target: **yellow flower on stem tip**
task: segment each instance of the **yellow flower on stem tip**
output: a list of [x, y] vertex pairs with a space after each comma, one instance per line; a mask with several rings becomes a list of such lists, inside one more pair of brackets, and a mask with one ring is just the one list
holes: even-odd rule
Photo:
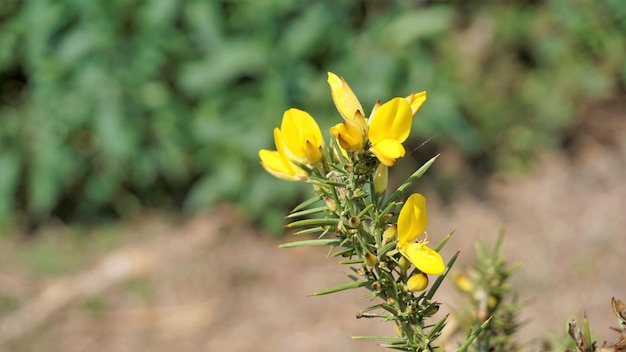
[[280, 129], [276, 128], [274, 130], [274, 138], [277, 150], [276, 151], [264, 150], [259, 150], [259, 155], [263, 168], [272, 175], [278, 178], [289, 181], [305, 181], [308, 177], [308, 173], [290, 160], [290, 153], [286, 148]]
[[368, 137], [371, 143], [370, 151], [386, 166], [393, 166], [397, 159], [405, 155], [405, 150], [402, 144], [408, 137], [411, 129], [412, 119], [413, 115], [410, 103], [404, 98], [394, 98], [377, 108], [371, 117], [369, 123]]
[[426, 274], [442, 274], [445, 269], [445, 265], [441, 256], [433, 249], [427, 247], [428, 241], [427, 234], [425, 239], [418, 242], [413, 242], [425, 232], [428, 221], [426, 209], [426, 200], [423, 195], [416, 193], [410, 196], [405, 202], [399, 214], [397, 227], [398, 233], [398, 238], [397, 247], [401, 254], [413, 264], [417, 269]]
[[311, 115], [304, 111], [293, 108], [288, 110], [284, 113], [280, 131], [282, 134], [284, 142], [287, 148], [300, 162], [312, 165], [319, 163], [322, 157], [322, 149], [323, 139], [321, 131], [319, 127]]
[[364, 117], [364, 111], [358, 99], [347, 83], [344, 78], [338, 76], [331, 72], [328, 72], [328, 81], [331, 91], [331, 95], [337, 109], [344, 119], [344, 122], [336, 125], [331, 128], [331, 133], [338, 141], [343, 149], [352, 151], [362, 149], [365, 145], [367, 130], [367, 123]]

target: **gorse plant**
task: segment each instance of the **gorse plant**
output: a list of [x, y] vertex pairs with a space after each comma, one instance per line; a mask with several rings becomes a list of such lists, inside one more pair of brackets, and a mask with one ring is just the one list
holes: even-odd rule
[[471, 350], [478, 352], [490, 351], [497, 352], [509, 352], [518, 351], [522, 348], [515, 340], [515, 335], [520, 327], [517, 316], [525, 304], [517, 302], [517, 294], [509, 281], [510, 277], [520, 266], [508, 266], [503, 251], [504, 232], [500, 232], [492, 253], [488, 249], [483, 241], [476, 244], [477, 264], [465, 273], [459, 273], [453, 275], [456, 286], [469, 297], [469, 306], [460, 315], [460, 327], [467, 327], [478, 328], [487, 318], [491, 319], [490, 323], [477, 338]]
[[[315, 196], [296, 207], [288, 217], [295, 220], [286, 226], [300, 229], [297, 234], [317, 234], [318, 238], [283, 244], [282, 248], [305, 246], [330, 246], [330, 256], [346, 258], [340, 263], [351, 266], [351, 282], [319, 291], [312, 295], [321, 295], [365, 286], [370, 292], [366, 297], [381, 299], [376, 303], [360, 311], [357, 317], [377, 317], [394, 323], [399, 333], [397, 337], [359, 336], [353, 338], [382, 341], [382, 346], [403, 351], [431, 351], [437, 348], [436, 341], [446, 323], [446, 317], [431, 322], [440, 305], [433, 297], [459, 253], [448, 259], [447, 266], [438, 252], [450, 238], [450, 234], [441, 239], [438, 245], [431, 248], [426, 230], [428, 222], [425, 197], [417, 192], [401, 200], [407, 191], [435, 161], [435, 156], [418, 169], [395, 192], [387, 193], [388, 169], [406, 153], [402, 144], [409, 136], [413, 118], [426, 100], [426, 92], [412, 93], [406, 97], [396, 97], [384, 103], [376, 101], [368, 119], [358, 99], [344, 79], [329, 72], [328, 79], [333, 100], [344, 121], [330, 128], [332, 136], [328, 144], [324, 143], [321, 131], [313, 117], [304, 111], [293, 109], [285, 111], [280, 128], [274, 128], [275, 150], [260, 150], [261, 165], [272, 175], [285, 180], [307, 182], [313, 186]], [[465, 350], [487, 324], [487, 320], [472, 332], [459, 350]], [[427, 291], [430, 276], [438, 277]]]

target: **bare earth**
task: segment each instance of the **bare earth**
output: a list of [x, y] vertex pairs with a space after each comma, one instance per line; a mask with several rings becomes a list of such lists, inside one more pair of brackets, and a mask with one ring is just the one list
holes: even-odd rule
[[[0, 294], [17, 299], [19, 307], [0, 318], [0, 351], [134, 351], [221, 351], [244, 352], [383, 351], [373, 342], [352, 341], [349, 336], [395, 334], [390, 326], [375, 319], [355, 319], [355, 313], [370, 303], [359, 298], [365, 291], [355, 291], [319, 297], [307, 297], [312, 291], [345, 282], [344, 269], [326, 256], [326, 250], [319, 248], [279, 249], [275, 246], [285, 240], [274, 240], [245, 224], [232, 208], [220, 207], [179, 224], [162, 217], [148, 216], [140, 222], [121, 226], [120, 230], [128, 233], [128, 240], [116, 249], [89, 263], [81, 274], [63, 276], [53, 280], [39, 280], [14, 267], [0, 269]], [[445, 207], [435, 194], [428, 194], [430, 219], [429, 232], [433, 242], [456, 228], [456, 233], [442, 253], [445, 259], [461, 248], [457, 270], [473, 263], [475, 244], [480, 237], [492, 244], [500, 229], [506, 228], [505, 251], [511, 264], [520, 263], [524, 266], [512, 279], [520, 293], [520, 300], [529, 302], [521, 318], [527, 322], [519, 335], [519, 341], [529, 341], [528, 351], [540, 350], [538, 339], [564, 333], [567, 320], [576, 316], [580, 322], [585, 311], [598, 341], [615, 340], [617, 334], [607, 327], [617, 325], [610, 309], [611, 296], [626, 299], [626, 243], [622, 232], [626, 225], [626, 125], [612, 126], [622, 132], [610, 144], [593, 137], [581, 138], [574, 155], [548, 154], [541, 157], [534, 171], [526, 175], [496, 175], [490, 180], [486, 199], [478, 199], [468, 193], [460, 193]], [[443, 287], [439, 298], [444, 313], [461, 306], [460, 295], [448, 284]]]

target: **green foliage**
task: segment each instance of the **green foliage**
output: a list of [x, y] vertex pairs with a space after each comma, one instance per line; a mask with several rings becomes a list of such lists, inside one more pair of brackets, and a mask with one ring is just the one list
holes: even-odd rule
[[501, 232], [492, 252], [488, 250], [484, 242], [477, 243], [477, 264], [473, 267], [468, 276], [459, 273], [455, 279], [458, 288], [468, 295], [470, 299], [470, 304], [460, 316], [461, 326], [472, 329], [477, 329], [489, 318], [491, 323], [485, 327], [472, 346], [471, 350], [479, 352], [486, 351], [518, 351], [522, 347], [515, 341], [515, 336], [520, 326], [518, 319], [518, 314], [525, 304], [517, 303], [517, 294], [509, 282], [510, 276], [516, 271], [517, 267], [508, 265], [503, 254], [503, 244], [504, 232]]
[[560, 143], [565, 133], [577, 124], [576, 113], [584, 104], [617, 95], [626, 80], [625, 42], [626, 13], [618, 0], [568, 2], [553, 0], [531, 4], [460, 3], [417, 5], [407, 1], [385, 2], [349, 0], [329, 0], [307, 3], [289, 0], [247, 1], [166, 1], [112, 0], [107, 2], [38, 0], [34, 1], [3, 1], [0, 6], [0, 222], [11, 222], [19, 213], [34, 221], [44, 220], [52, 213], [65, 219], [131, 214], [146, 205], [194, 210], [225, 200], [239, 202], [252, 218], [262, 218], [265, 226], [276, 227], [275, 219], [300, 191], [265, 174], [258, 165], [257, 150], [272, 147], [271, 128], [277, 125], [282, 112], [293, 105], [311, 112], [324, 125], [337, 120], [325, 81], [327, 70], [345, 76], [363, 101], [386, 100], [402, 92], [428, 90], [430, 96], [414, 127], [420, 141], [435, 135], [437, 141], [456, 145], [470, 157], [486, 157], [496, 167], [520, 166], [538, 149]]

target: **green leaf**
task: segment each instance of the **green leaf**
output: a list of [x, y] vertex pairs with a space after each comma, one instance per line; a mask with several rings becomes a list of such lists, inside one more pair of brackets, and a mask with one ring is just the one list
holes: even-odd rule
[[297, 241], [283, 244], [282, 244], [277, 247], [282, 248], [292, 248], [296, 247], [317, 246], [336, 246], [340, 245], [341, 241], [337, 239], [314, 239], [310, 240]]
[[319, 213], [323, 213], [327, 208], [326, 206], [322, 206], [314, 208], [308, 209], [307, 209], [295, 212], [293, 212], [286, 216], [286, 218], [292, 218], [301, 217], [307, 215], [315, 214]]
[[407, 342], [406, 338], [395, 337], [387, 336], [353, 336], [350, 338], [355, 340], [376, 341], [382, 341], [390, 343], [403, 343]]
[[385, 214], [389, 212], [391, 207], [395, 204], [392, 204], [401, 197], [405, 193], [407, 189], [411, 186], [426, 172], [439, 156], [439, 154], [432, 158], [423, 165], [410, 176], [385, 202], [385, 205], [381, 208], [383, 208], [382, 214]]
[[416, 10], [405, 12], [398, 16], [394, 17], [390, 25], [380, 33], [380, 37], [385, 41], [385, 45], [389, 45], [395, 49], [400, 50], [414, 41], [437, 34], [451, 27], [453, 18], [452, 8], [448, 6], [432, 6], [428, 8], [420, 8]]
[[364, 259], [362, 258], [355, 258], [348, 260], [340, 261], [339, 264], [344, 265], [356, 264], [360, 264], [364, 263]]
[[332, 218], [315, 218], [313, 219], [306, 219], [292, 222], [286, 225], [287, 228], [310, 227], [313, 226], [334, 226], [339, 225], [340, 219]]
[[344, 256], [344, 255], [347, 256], [354, 254], [354, 248], [347, 248], [333, 253], [331, 256], [333, 257]]
[[452, 231], [441, 240], [433, 249], [438, 252], [442, 249], [452, 236], [453, 235], [455, 231]]
[[455, 262], [457, 258], [460, 253], [460, 251], [458, 251], [448, 262], [445, 272], [437, 278], [437, 279], [433, 284], [425, 296], [426, 300], [431, 300], [437, 290], [449, 272]]
[[291, 213], [296, 212], [309, 207], [318, 202], [321, 200], [322, 200], [322, 196], [318, 195], [318, 196], [313, 197], [297, 205], [292, 211], [293, 212]]
[[322, 227], [311, 227], [313, 228], [309, 228], [298, 231], [294, 233], [294, 235], [311, 234], [313, 233], [324, 232], [327, 230]]
[[494, 317], [489, 317], [484, 323], [480, 325], [480, 327], [471, 333], [468, 337], [464, 343], [457, 351], [458, 352], [463, 352], [467, 351], [467, 350], [471, 344], [481, 332], [481, 331], [485, 329], [492, 319]]
[[358, 280], [360, 281], [356, 281], [332, 287], [315, 292], [310, 295], [315, 296], [319, 296], [342, 291], [361, 287], [368, 286], [372, 283], [368, 280]]

